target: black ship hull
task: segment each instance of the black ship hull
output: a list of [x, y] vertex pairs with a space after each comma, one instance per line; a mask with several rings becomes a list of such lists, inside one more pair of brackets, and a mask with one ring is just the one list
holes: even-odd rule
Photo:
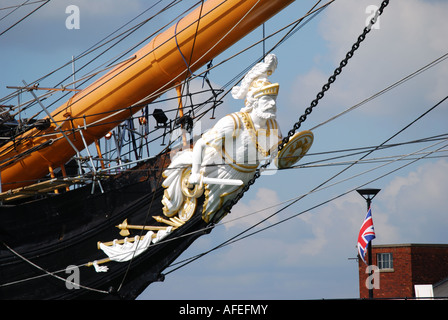
[[[46, 198], [0, 207], [0, 218], [2, 222], [0, 228], [0, 255], [1, 277], [0, 299], [135, 299], [150, 283], [163, 280], [163, 271], [200, 236], [210, 232], [211, 228], [201, 219], [201, 198], [192, 218], [166, 236], [162, 242], [150, 246], [146, 251], [126, 262], [108, 262], [109, 271], [105, 272], [96, 272], [94, 267], [84, 265], [89, 262], [108, 258], [97, 246], [98, 241], [104, 242], [122, 238], [116, 226], [126, 219], [134, 225], [161, 225], [151, 217], [163, 215], [161, 201], [164, 190], [161, 186], [160, 162], [165, 160], [158, 158], [101, 182], [104, 193], [97, 189], [92, 195], [92, 186], [88, 185], [80, 188]], [[68, 279], [75, 273], [66, 268], [75, 265], [80, 287], [76, 288]], [[135, 230], [132, 236], [139, 235], [142, 231]]]

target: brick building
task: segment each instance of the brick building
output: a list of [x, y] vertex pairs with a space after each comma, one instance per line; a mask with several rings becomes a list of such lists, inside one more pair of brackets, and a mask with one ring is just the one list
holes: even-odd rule
[[[434, 292], [444, 292], [448, 277], [448, 244], [399, 244], [395, 245], [372, 245], [373, 274], [370, 276], [366, 271], [367, 265], [360, 259], [358, 259], [360, 298], [369, 298], [368, 284], [372, 285], [374, 298], [411, 298], [416, 297], [415, 285], [433, 285], [428, 287], [431, 292], [434, 287]], [[419, 290], [425, 288], [418, 286]], [[418, 291], [417, 295], [423, 296]]]

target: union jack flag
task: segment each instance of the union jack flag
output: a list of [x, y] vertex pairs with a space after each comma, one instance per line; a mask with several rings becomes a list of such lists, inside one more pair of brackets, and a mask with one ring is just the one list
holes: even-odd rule
[[357, 246], [358, 248], [358, 252], [363, 261], [367, 264], [365, 260], [365, 254], [366, 254], [369, 243], [375, 238], [375, 234], [371, 212], [370, 206], [364, 221], [360, 229], [358, 237], [358, 242]]

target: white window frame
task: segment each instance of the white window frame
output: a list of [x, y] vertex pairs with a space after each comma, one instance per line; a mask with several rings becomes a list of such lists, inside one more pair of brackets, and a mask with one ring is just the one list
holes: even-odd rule
[[394, 270], [393, 267], [393, 254], [389, 252], [386, 252], [382, 253], [377, 253], [377, 265], [380, 271], [385, 272], [385, 271], [389, 271], [389, 272]]

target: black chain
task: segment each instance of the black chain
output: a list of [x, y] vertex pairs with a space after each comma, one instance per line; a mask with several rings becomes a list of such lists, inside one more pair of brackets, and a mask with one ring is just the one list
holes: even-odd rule
[[[342, 74], [342, 70], [348, 63], [348, 62], [353, 56], [355, 52], [359, 47], [361, 43], [365, 40], [366, 36], [371, 30], [372, 27], [376, 22], [378, 18], [383, 12], [384, 8], [389, 4], [389, 0], [384, 0], [375, 15], [371, 20], [368, 26], [365, 27], [362, 33], [352, 47], [350, 51], [346, 54], [345, 58], [341, 61], [339, 66], [334, 70], [333, 74], [328, 79], [327, 83], [323, 85], [321, 91], [317, 94], [315, 99], [311, 103], [309, 107], [305, 109], [304, 114], [300, 116], [298, 121], [294, 124], [292, 129], [289, 131], [287, 136], [282, 139], [282, 141], [278, 147], [278, 151], [282, 150], [289, 140], [301, 126], [302, 122], [306, 121], [308, 115], [310, 115], [319, 102], [324, 96], [325, 92], [329, 90], [332, 83], [334, 83], [338, 75]], [[232, 207], [241, 199], [245, 192], [249, 190], [250, 186], [254, 184], [256, 180], [261, 176], [261, 172], [267, 168], [271, 162], [269, 158], [266, 162], [257, 169], [253, 177], [234, 198], [225, 205], [224, 209], [226, 213], [229, 213]]]

